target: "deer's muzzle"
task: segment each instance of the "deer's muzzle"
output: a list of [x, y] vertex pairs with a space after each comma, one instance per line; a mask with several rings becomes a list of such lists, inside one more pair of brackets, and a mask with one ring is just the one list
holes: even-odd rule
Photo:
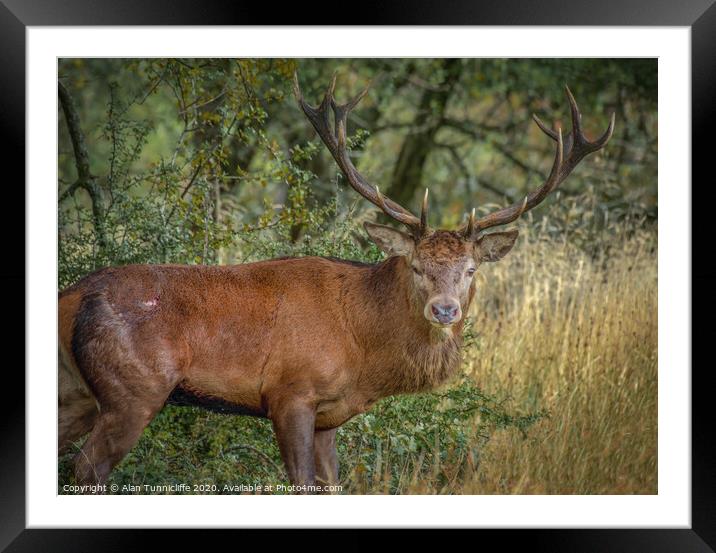
[[423, 314], [430, 323], [439, 326], [449, 326], [457, 322], [461, 319], [462, 315], [460, 304], [455, 299], [442, 296], [435, 298], [427, 303]]

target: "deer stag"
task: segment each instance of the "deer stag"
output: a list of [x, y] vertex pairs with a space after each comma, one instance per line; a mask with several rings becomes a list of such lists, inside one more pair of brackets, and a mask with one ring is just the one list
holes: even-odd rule
[[462, 229], [433, 231], [428, 224], [427, 190], [419, 218], [384, 195], [357, 171], [348, 155], [346, 135], [347, 116], [368, 90], [342, 105], [334, 101], [335, 75], [318, 107], [306, 104], [294, 75], [295, 98], [352, 188], [409, 231], [366, 222], [366, 233], [387, 255], [386, 261], [373, 265], [315, 257], [279, 259], [232, 266], [136, 265], [104, 268], [87, 276], [59, 294], [59, 450], [63, 450], [90, 432], [74, 460], [78, 484], [103, 484], [112, 469], [134, 445], [145, 427], [166, 403], [201, 406], [225, 412], [270, 418], [289, 477], [299, 487], [339, 481], [335, 443], [337, 428], [384, 396], [429, 390], [452, 376], [459, 367], [463, 322], [475, 291], [474, 272], [481, 263], [498, 261], [515, 245], [517, 230], [485, 234], [487, 229], [512, 222], [542, 202], [571, 172], [585, 156], [602, 148], [613, 134], [614, 115], [605, 133], [593, 143], [584, 136], [578, 105], [567, 88], [573, 130], [564, 137], [534, 117], [537, 124], [556, 144], [554, 159], [547, 181], [519, 202], [476, 219], [474, 208]]

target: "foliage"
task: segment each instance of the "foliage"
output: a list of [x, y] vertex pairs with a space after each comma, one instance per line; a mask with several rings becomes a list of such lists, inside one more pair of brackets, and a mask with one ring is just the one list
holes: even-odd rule
[[[334, 163], [316, 140], [292, 98], [290, 77], [298, 67], [306, 98], [318, 100], [334, 69], [340, 73], [337, 95], [345, 98], [373, 79], [371, 91], [353, 115], [352, 149], [360, 170], [389, 192], [403, 176], [397, 160], [405, 156], [406, 136], [421, 136], [435, 106], [429, 103], [423, 112], [416, 108], [445, 81], [445, 60], [395, 59], [364, 60], [196, 59], [62, 59], [59, 74], [75, 98], [90, 152], [90, 165], [103, 193], [95, 203], [77, 187], [73, 153], [63, 116], [59, 112], [60, 134], [59, 169], [60, 206], [59, 281], [61, 289], [91, 270], [110, 264], [145, 262], [213, 263], [261, 257], [272, 252], [256, 247], [248, 230], [275, 226], [274, 239], [310, 242], [318, 230], [346, 212], [330, 204], [340, 201], [347, 205]], [[656, 67], [654, 59], [458, 60], [458, 79], [452, 84], [436, 128], [419, 143], [426, 151], [408, 157], [421, 163], [406, 193], [414, 198], [421, 186], [432, 187], [432, 224], [456, 225], [473, 204], [482, 207], [520, 198], [543, 178], [551, 159], [552, 144], [530, 122], [531, 111], [548, 119], [565, 121], [565, 98], [560, 86], [567, 81], [580, 101], [588, 133], [603, 129], [608, 111], [617, 111], [617, 127], [609, 149], [587, 159], [564, 186], [563, 195], [571, 196], [592, 187], [596, 204], [613, 215], [639, 202], [650, 220], [656, 217]], [[104, 214], [109, 234], [107, 246], [99, 246], [95, 213]], [[365, 202], [356, 203], [354, 213], [363, 214]]]

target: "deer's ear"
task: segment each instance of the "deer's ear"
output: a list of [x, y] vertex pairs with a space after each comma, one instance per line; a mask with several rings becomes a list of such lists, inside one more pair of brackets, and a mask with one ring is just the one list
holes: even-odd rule
[[495, 262], [501, 259], [511, 250], [514, 245], [518, 235], [518, 230], [503, 232], [484, 235], [477, 240], [475, 244], [475, 259], [479, 262]]
[[388, 226], [365, 222], [364, 227], [368, 235], [377, 246], [389, 256], [407, 256], [413, 252], [415, 245], [413, 238], [407, 234], [401, 231]]

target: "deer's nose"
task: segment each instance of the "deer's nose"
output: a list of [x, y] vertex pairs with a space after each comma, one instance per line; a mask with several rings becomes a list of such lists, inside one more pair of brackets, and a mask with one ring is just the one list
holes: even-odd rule
[[458, 318], [459, 306], [454, 303], [435, 303], [431, 305], [431, 312], [436, 321], [442, 324], [449, 324], [453, 322]]

